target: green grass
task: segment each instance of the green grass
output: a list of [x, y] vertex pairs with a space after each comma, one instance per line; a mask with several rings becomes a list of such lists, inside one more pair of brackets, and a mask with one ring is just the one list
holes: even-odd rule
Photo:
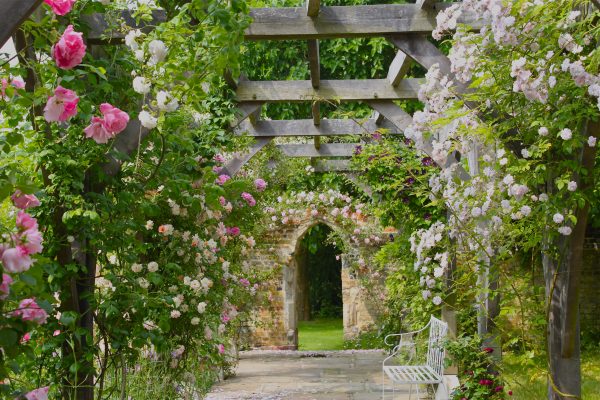
[[312, 351], [319, 350], [341, 350], [344, 348], [343, 329], [343, 323], [342, 319], [317, 319], [312, 321], [299, 321], [299, 350], [308, 350]]
[[[525, 367], [520, 366], [515, 356], [510, 354], [503, 355], [504, 375], [508, 388], [513, 390], [512, 400], [542, 400], [547, 398], [547, 391], [545, 370], [538, 366], [532, 365]], [[582, 353], [582, 399], [587, 400], [600, 400], [600, 351], [596, 350]]]

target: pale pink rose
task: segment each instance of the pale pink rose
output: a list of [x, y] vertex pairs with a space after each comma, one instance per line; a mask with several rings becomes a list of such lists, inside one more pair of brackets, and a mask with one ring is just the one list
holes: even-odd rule
[[256, 201], [255, 200], [251, 194], [246, 192], [243, 192], [241, 195], [242, 199], [244, 199], [249, 206], [252, 207], [256, 205]]
[[238, 236], [240, 233], [241, 232], [239, 227], [230, 227], [232, 228], [227, 228], [227, 234], [231, 235], [232, 236]]
[[[2, 99], [6, 100], [6, 90], [8, 87], [8, 81], [6, 78], [2, 78], [0, 82], [0, 99]], [[21, 77], [16, 77], [12, 79], [11, 84], [14, 88], [18, 89], [22, 89], [25, 87], [25, 83]]]
[[219, 344], [218, 346], [219, 354], [224, 354], [225, 350], [225, 348], [223, 344]]
[[36, 219], [30, 216], [30, 215], [23, 211], [19, 211], [17, 215], [16, 221], [16, 225], [19, 230], [37, 229], [38, 225]]
[[129, 117], [127, 113], [107, 103], [100, 104], [100, 110], [104, 117], [104, 128], [109, 132], [113, 134], [113, 136], [123, 131], [126, 127], [129, 121]]
[[56, 330], [53, 332], [53, 336], [57, 336], [61, 334], [61, 331], [60, 330]]
[[58, 67], [62, 69], [71, 69], [81, 63], [85, 55], [86, 47], [82, 38], [82, 33], [75, 32], [72, 25], [69, 25], [57, 43], [51, 48], [51, 53]]
[[40, 232], [36, 229], [28, 229], [21, 233], [17, 238], [21, 248], [25, 248], [28, 254], [33, 254], [40, 253], [43, 249], [42, 242], [43, 238]]
[[49, 388], [48, 386], [40, 388], [39, 388], [32, 391], [26, 394], [25, 397], [28, 400], [48, 400], [48, 396]]
[[226, 161], [224, 156], [221, 154], [216, 154], [213, 158], [214, 161], [221, 164], [225, 162]]
[[62, 122], [67, 120], [77, 114], [77, 105], [79, 98], [74, 91], [58, 86], [54, 92], [54, 96], [49, 98], [44, 109], [44, 116], [47, 122]]
[[215, 183], [218, 185], [222, 185], [230, 179], [230, 176], [225, 174], [221, 174], [215, 181]]
[[4, 251], [2, 255], [2, 263], [4, 268], [7, 272], [14, 273], [20, 273], [26, 271], [30, 268], [33, 263], [33, 261], [30, 257], [27, 250], [20, 246], [13, 248], [9, 248]]
[[23, 209], [40, 206], [40, 202], [35, 195], [31, 194], [23, 194], [20, 190], [16, 190], [14, 194], [10, 197], [15, 207], [25, 210]]
[[257, 191], [261, 192], [265, 190], [267, 186], [267, 184], [264, 180], [259, 178], [254, 181], [254, 184]]
[[0, 97], [1, 99], [5, 99], [6, 97], [6, 90], [8, 86], [8, 81], [6, 78], [2, 78], [1, 80], [0, 91]]
[[28, 299], [25, 299], [20, 302], [18, 307], [12, 314], [13, 317], [20, 317], [24, 321], [29, 321], [34, 322], [40, 325], [45, 324], [47, 319], [48, 315], [45, 310], [39, 307], [39, 306], [32, 297]]
[[13, 279], [7, 274], [2, 274], [2, 282], [0, 285], [0, 300], [3, 300], [7, 298], [9, 294], [10, 290], [10, 285], [13, 281]]
[[60, 15], [64, 15], [71, 11], [72, 7], [76, 0], [44, 0], [44, 2], [50, 6], [55, 14]]
[[94, 116], [92, 120], [90, 125], [84, 129], [87, 138], [91, 138], [99, 144], [104, 144], [108, 142], [113, 136], [110, 132], [105, 129], [104, 124], [104, 120], [98, 117]]
[[19, 76], [15, 77], [14, 77], [11, 82], [11, 85], [17, 89], [24, 89], [25, 87], [25, 83], [23, 79]]

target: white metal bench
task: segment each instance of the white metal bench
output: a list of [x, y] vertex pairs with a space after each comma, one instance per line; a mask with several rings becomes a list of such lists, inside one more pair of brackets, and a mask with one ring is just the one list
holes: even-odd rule
[[[411, 332], [389, 335], [385, 337], [385, 343], [390, 346], [394, 343], [389, 343], [388, 339], [396, 337], [400, 338], [399, 342], [393, 349], [391, 355], [384, 359], [382, 367], [383, 386], [382, 391], [382, 398], [385, 399], [385, 374], [392, 380], [392, 400], [395, 395], [395, 384], [410, 384], [409, 400], [412, 396], [412, 386], [416, 385], [417, 398], [419, 398], [419, 385], [432, 385], [435, 394], [438, 384], [442, 384], [443, 376], [445, 350], [442, 343], [447, 334], [448, 324], [432, 316], [426, 326], [419, 330]], [[422, 365], [390, 365], [386, 365], [389, 361], [395, 358], [404, 351], [409, 351], [409, 363], [416, 355], [416, 348], [413, 339], [418, 333], [426, 330], [429, 327], [429, 334], [426, 363]]]

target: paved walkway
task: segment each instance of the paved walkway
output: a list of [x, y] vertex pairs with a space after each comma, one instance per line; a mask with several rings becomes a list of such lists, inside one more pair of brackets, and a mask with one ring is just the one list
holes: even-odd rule
[[[382, 351], [360, 350], [348, 351], [316, 352], [297, 351], [256, 351], [242, 352], [235, 376], [216, 385], [208, 395], [205, 400], [381, 400], [381, 362], [385, 356]], [[395, 400], [408, 400], [408, 387], [397, 387]], [[416, 399], [414, 392], [411, 399]], [[391, 394], [385, 398], [391, 399]], [[386, 387], [390, 384], [387, 380]]]

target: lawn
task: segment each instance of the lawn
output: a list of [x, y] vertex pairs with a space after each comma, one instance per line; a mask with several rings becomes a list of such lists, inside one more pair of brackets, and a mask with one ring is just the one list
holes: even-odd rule
[[[537, 400], [546, 398], [547, 387], [546, 386], [546, 376], [544, 370], [533, 365], [525, 368], [519, 366], [514, 356], [510, 354], [503, 355], [504, 374], [508, 387], [513, 390], [513, 400]], [[587, 351], [582, 354], [582, 399], [587, 400], [600, 400], [600, 351]]]
[[318, 319], [311, 321], [299, 321], [299, 350], [342, 350], [344, 345], [343, 332], [343, 323], [342, 319]]

